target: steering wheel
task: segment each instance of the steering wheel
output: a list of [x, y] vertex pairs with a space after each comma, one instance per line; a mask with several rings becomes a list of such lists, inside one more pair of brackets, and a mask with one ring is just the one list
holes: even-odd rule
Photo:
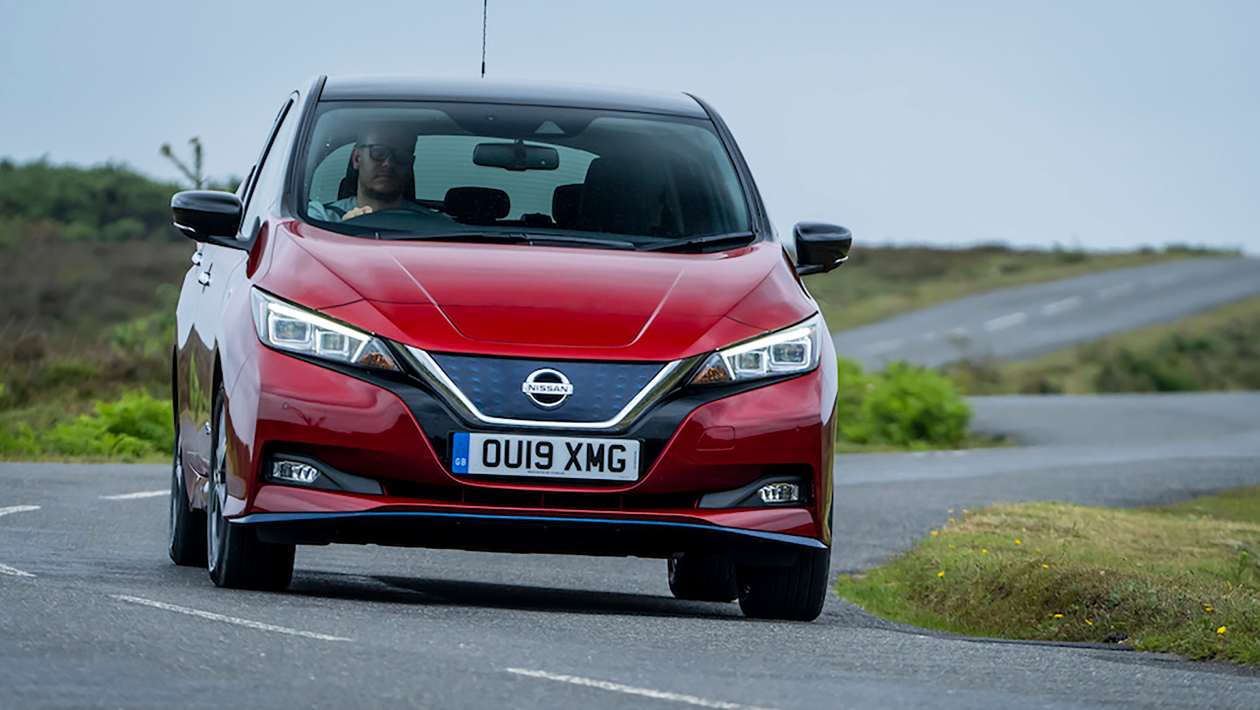
[[343, 221], [349, 223], [365, 226], [370, 226], [403, 231], [414, 230], [418, 224], [428, 222], [432, 220], [449, 221], [449, 217], [439, 213], [427, 211], [422, 211], [405, 207], [393, 207], [362, 214]]

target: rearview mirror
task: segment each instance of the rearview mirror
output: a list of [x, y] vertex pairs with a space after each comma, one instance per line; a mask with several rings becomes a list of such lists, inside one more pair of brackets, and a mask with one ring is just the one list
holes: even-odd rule
[[554, 147], [545, 146], [525, 145], [521, 140], [510, 143], [482, 143], [475, 146], [473, 160], [475, 165], [501, 168], [513, 171], [538, 170], [556, 170], [559, 165], [559, 153]]
[[826, 272], [837, 268], [847, 260], [852, 243], [852, 234], [847, 228], [823, 223], [804, 222], [796, 224], [793, 230], [797, 261], [796, 271], [800, 276]]
[[186, 236], [195, 241], [242, 249], [246, 248], [246, 244], [235, 239], [240, 226], [243, 209], [239, 198], [235, 193], [201, 190], [190, 190], [177, 193], [172, 197], [171, 206], [174, 226]]

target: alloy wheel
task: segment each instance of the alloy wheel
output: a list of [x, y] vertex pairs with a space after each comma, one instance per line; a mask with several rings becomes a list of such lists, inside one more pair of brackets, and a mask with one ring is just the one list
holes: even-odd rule
[[223, 510], [226, 494], [226, 418], [223, 406], [220, 404], [215, 430], [210, 481], [210, 489], [207, 498], [207, 522], [208, 528], [207, 541], [208, 563], [213, 570], [220, 562], [220, 553], [224, 535], [226, 522], [223, 518]]

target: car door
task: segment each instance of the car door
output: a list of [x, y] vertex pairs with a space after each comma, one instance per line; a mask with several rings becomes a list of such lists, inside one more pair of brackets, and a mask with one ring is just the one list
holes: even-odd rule
[[[186, 465], [194, 466], [196, 475], [207, 476], [210, 464], [212, 406], [217, 382], [215, 371], [224, 302], [234, 288], [239, 288], [248, 253], [244, 250], [210, 244], [200, 244], [185, 289], [192, 291], [191, 308], [192, 333], [190, 337], [186, 364], [182, 362], [187, 415], [180, 418]], [[248, 243], [258, 229], [263, 212], [276, 197], [268, 192], [274, 187], [275, 164], [284, 161], [270, 154], [278, 132], [286, 124], [296, 100], [296, 92], [284, 102], [269, 131], [258, 161], [242, 188], [243, 215], [237, 239]], [[189, 426], [185, 432], [185, 417]]]

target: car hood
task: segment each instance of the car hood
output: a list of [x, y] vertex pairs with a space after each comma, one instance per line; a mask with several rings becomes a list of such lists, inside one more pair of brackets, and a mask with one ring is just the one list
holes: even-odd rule
[[[291, 244], [277, 247], [263, 285], [279, 295], [395, 340], [431, 350], [581, 358], [674, 359], [719, 347], [807, 317], [815, 308], [795, 278], [778, 243], [766, 242], [720, 254], [665, 254], [598, 249], [448, 242], [385, 241], [348, 237], [295, 222], [278, 232]], [[326, 283], [322, 289], [301, 273]]]

